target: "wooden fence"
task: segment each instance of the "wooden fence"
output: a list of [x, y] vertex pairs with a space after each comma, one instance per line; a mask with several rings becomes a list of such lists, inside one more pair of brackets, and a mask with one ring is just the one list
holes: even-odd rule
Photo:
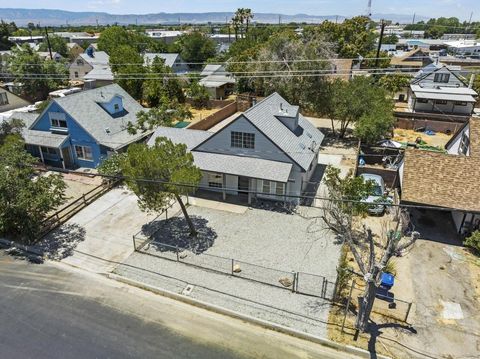
[[237, 102], [232, 102], [218, 111], [212, 114], [199, 122], [195, 123], [188, 127], [189, 129], [202, 130], [207, 130], [229, 117], [237, 112]]
[[107, 192], [119, 182], [117, 179], [113, 181], [107, 181], [89, 191], [71, 203], [62, 208], [44, 220], [42, 224], [42, 228], [39, 233], [36, 241], [40, 240], [49, 233], [72, 217], [95, 200]]

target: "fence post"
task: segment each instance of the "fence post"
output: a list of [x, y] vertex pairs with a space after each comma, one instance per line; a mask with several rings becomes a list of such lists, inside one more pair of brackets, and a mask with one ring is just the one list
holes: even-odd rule
[[232, 257], [231, 262], [231, 275], [234, 276], [234, 260]]
[[347, 305], [346, 306], [343, 320], [341, 329], [341, 333], [344, 333], [344, 329], [346, 318], [349, 308], [352, 294], [355, 283], [355, 281], [353, 278], [352, 283], [349, 293], [349, 296], [347, 301]]
[[85, 195], [84, 193], [82, 196], [84, 204], [86, 204], [86, 200]]
[[176, 252], [177, 262], [179, 262], [179, 252], [178, 243], [176, 246]]
[[296, 272], [296, 278], [295, 285], [296, 283], [295, 292], [299, 293], [297, 292], [299, 292], [298, 290], [299, 276], [299, 272]]
[[135, 235], [132, 236], [133, 241], [134, 251], [137, 251], [135, 239]]
[[166, 219], [167, 221], [168, 219], [168, 207], [165, 211]]
[[321, 293], [320, 293], [322, 298], [323, 298], [326, 296], [324, 295], [325, 291], [325, 277], [323, 277], [322, 282], [322, 284]]
[[294, 271], [292, 271], [293, 276], [292, 289], [292, 293], [295, 293], [296, 279], [296, 272]]
[[407, 311], [404, 322], [407, 323], [408, 321], [408, 317], [412, 306], [412, 302], [409, 302]]

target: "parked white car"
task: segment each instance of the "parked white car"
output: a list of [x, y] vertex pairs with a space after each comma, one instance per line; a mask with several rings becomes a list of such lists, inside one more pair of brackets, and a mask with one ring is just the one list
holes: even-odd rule
[[374, 204], [368, 207], [368, 213], [372, 215], [381, 215], [384, 213], [386, 206], [385, 204], [375, 205], [375, 203], [380, 203], [391, 202], [386, 196], [385, 184], [383, 179], [381, 176], [373, 174], [364, 173], [360, 175], [365, 181], [373, 181], [375, 184], [373, 192], [365, 201], [365, 202]]

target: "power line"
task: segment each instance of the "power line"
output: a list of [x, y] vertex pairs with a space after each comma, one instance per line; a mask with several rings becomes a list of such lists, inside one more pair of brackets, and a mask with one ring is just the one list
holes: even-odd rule
[[[196, 189], [212, 190], [211, 187], [206, 186], [172, 182], [156, 179], [136, 178], [120, 175], [109, 175], [97, 173], [89, 173], [89, 176], [92, 176], [118, 180], [129, 180], [138, 182], [149, 183], [178, 187], [185, 189], [198, 190]], [[329, 197], [317, 196], [293, 195], [286, 194], [278, 196], [279, 197], [294, 199], [304, 199], [346, 203], [372, 205], [371, 202], [344, 198], [340, 199], [334, 199]], [[401, 208], [424, 209], [428, 209], [451, 212], [453, 208], [421, 205], [403, 204], [397, 204], [389, 202], [375, 202], [374, 205], [396, 207]], [[268, 196], [272, 196], [273, 194], [251, 190], [241, 190], [245, 193]], [[62, 170], [62, 172], [84, 175], [86, 173], [72, 170]], [[238, 192], [238, 188], [232, 188], [224, 187], [215, 189], [219, 190], [232, 191]], [[472, 211], [468, 210], [454, 209], [460, 212], [471, 213]], [[314, 208], [323, 209], [323, 207], [319, 207], [311, 206]]]

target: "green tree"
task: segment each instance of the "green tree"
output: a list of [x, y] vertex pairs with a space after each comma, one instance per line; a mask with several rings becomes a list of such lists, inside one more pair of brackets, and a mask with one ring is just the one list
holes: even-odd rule
[[472, 248], [477, 254], [480, 254], [480, 231], [477, 230], [477, 231], [472, 232], [470, 236], [466, 238], [464, 244], [468, 247]]
[[24, 150], [24, 141], [18, 136], [10, 135], [5, 138], [3, 143], [0, 147], [0, 233], [5, 236], [9, 236], [20, 239], [28, 243], [34, 240], [41, 227], [42, 222], [52, 210], [64, 203], [65, 199], [64, 193], [66, 186], [60, 175], [52, 175], [38, 176], [33, 166], [38, 161]]
[[147, 37], [145, 34], [134, 31], [128, 30], [123, 27], [117, 26], [111, 26], [101, 32], [100, 36], [98, 40], [98, 48], [100, 51], [104, 51], [110, 55], [114, 52], [117, 47], [126, 45], [132, 47], [136, 49], [138, 53], [142, 53], [152, 45], [153, 40]]
[[[357, 124], [362, 120], [361, 127], [356, 133], [359, 137], [370, 143], [373, 138], [379, 137], [385, 129], [390, 127], [392, 123], [393, 109], [393, 102], [387, 98], [385, 90], [371, 83], [371, 79], [364, 77], [356, 77], [348, 82], [338, 80], [334, 81], [330, 87], [331, 91], [328, 96], [328, 114], [332, 120], [332, 130], [335, 131], [333, 119], [340, 123], [339, 136], [344, 138], [347, 128], [352, 124]], [[373, 125], [380, 125], [381, 121], [385, 121], [380, 128], [374, 135], [370, 136], [364, 130], [371, 129]]]
[[44, 60], [26, 44], [19, 48], [12, 48], [12, 55], [8, 60], [8, 69], [14, 78], [14, 82], [22, 84], [21, 91], [23, 95], [32, 100], [36, 101], [45, 99], [48, 95], [48, 93], [68, 83], [68, 69], [65, 63], [53, 61], [48, 59]]
[[[208, 59], [214, 57], [216, 53], [216, 45], [213, 40], [202, 33], [197, 31], [187, 34], [181, 36], [179, 41], [181, 45], [181, 55], [184, 61], [188, 63], [204, 63]], [[197, 67], [201, 67], [201, 65]]]
[[[56, 35], [49, 35], [49, 39], [52, 50], [52, 52], [56, 52], [63, 56], [64, 57], [68, 57], [68, 49], [66, 40]], [[39, 51], [49, 51], [48, 45], [47, 41], [41, 43], [39, 47]]]
[[185, 96], [179, 80], [170, 67], [165, 65], [165, 60], [159, 57], [155, 57], [152, 64], [147, 67], [146, 79], [142, 85], [142, 97], [149, 107], [156, 107], [166, 98], [170, 101], [176, 101], [179, 103], [185, 103]]
[[140, 111], [137, 115], [137, 122], [134, 124], [130, 122], [127, 125], [128, 132], [135, 135], [138, 131], [142, 132], [151, 131], [158, 127], [171, 127], [177, 121], [185, 121], [191, 119], [192, 115], [190, 111], [186, 106], [175, 101], [171, 101], [167, 98], [163, 96], [162, 100], [158, 106], [145, 111]]
[[199, 108], [203, 108], [207, 106], [209, 99], [209, 94], [206, 88], [202, 85], [195, 79], [191, 79], [190, 85], [189, 86], [187, 90], [187, 97], [189, 97], [193, 102], [194, 107]]
[[17, 28], [14, 22], [8, 23], [2, 20], [0, 22], [0, 50], [10, 50], [10, 49], [14, 44], [8, 40], [8, 37], [12, 36], [13, 34], [17, 29]]
[[141, 99], [142, 95], [143, 78], [146, 72], [143, 56], [133, 47], [129, 45], [121, 45], [118, 46], [110, 52], [110, 57], [109, 61], [117, 83], [135, 99]]
[[[174, 144], [167, 138], [161, 137], [156, 139], [155, 144], [149, 148], [146, 144], [134, 144], [129, 147], [126, 156], [114, 158], [118, 163], [118, 172], [122, 174], [128, 187], [137, 195], [140, 208], [145, 211], [152, 212], [160, 212], [175, 199], [180, 205], [189, 227], [191, 236], [195, 237], [197, 232], [189, 216], [181, 195], [187, 195], [197, 187], [201, 179], [201, 172], [194, 164], [193, 156], [184, 144]], [[110, 161], [107, 159], [104, 163]]]
[[354, 132], [355, 136], [359, 138], [364, 143], [372, 145], [382, 139], [392, 131], [395, 120], [393, 113], [393, 103], [386, 101], [372, 105], [372, 110], [366, 113], [356, 121]]
[[371, 51], [374, 50], [376, 35], [374, 32], [374, 26], [372, 26], [369, 18], [364, 16], [358, 16], [350, 19], [347, 19], [341, 23], [336, 24], [329, 21], [325, 21], [318, 26], [312, 27], [306, 27], [304, 33], [312, 31], [322, 34], [327, 42], [335, 43], [335, 51], [340, 58], [355, 58], [360, 55], [364, 57]]
[[399, 40], [399, 39], [395, 34], [391, 34], [384, 37], [382, 41], [383, 44], [389, 44], [396, 45]]
[[[323, 99], [322, 95], [328, 79], [323, 75], [332, 69], [332, 64], [328, 59], [334, 57], [329, 44], [324, 41], [322, 36], [315, 33], [310, 33], [300, 38], [292, 30], [273, 34], [270, 40], [254, 51], [247, 64], [237, 64], [227, 68], [234, 73], [238, 72], [240, 78], [246, 78], [249, 87], [254, 89], [257, 94], [266, 96], [274, 92], [278, 92], [290, 102], [300, 105], [305, 109], [314, 110], [321, 108]], [[311, 76], [315, 74], [321, 76]], [[250, 78], [249, 74], [253, 74]]]
[[392, 97], [398, 92], [402, 90], [403, 88], [408, 87], [412, 78], [408, 75], [397, 73], [385, 75], [379, 78], [378, 83], [381, 87], [387, 91]]

